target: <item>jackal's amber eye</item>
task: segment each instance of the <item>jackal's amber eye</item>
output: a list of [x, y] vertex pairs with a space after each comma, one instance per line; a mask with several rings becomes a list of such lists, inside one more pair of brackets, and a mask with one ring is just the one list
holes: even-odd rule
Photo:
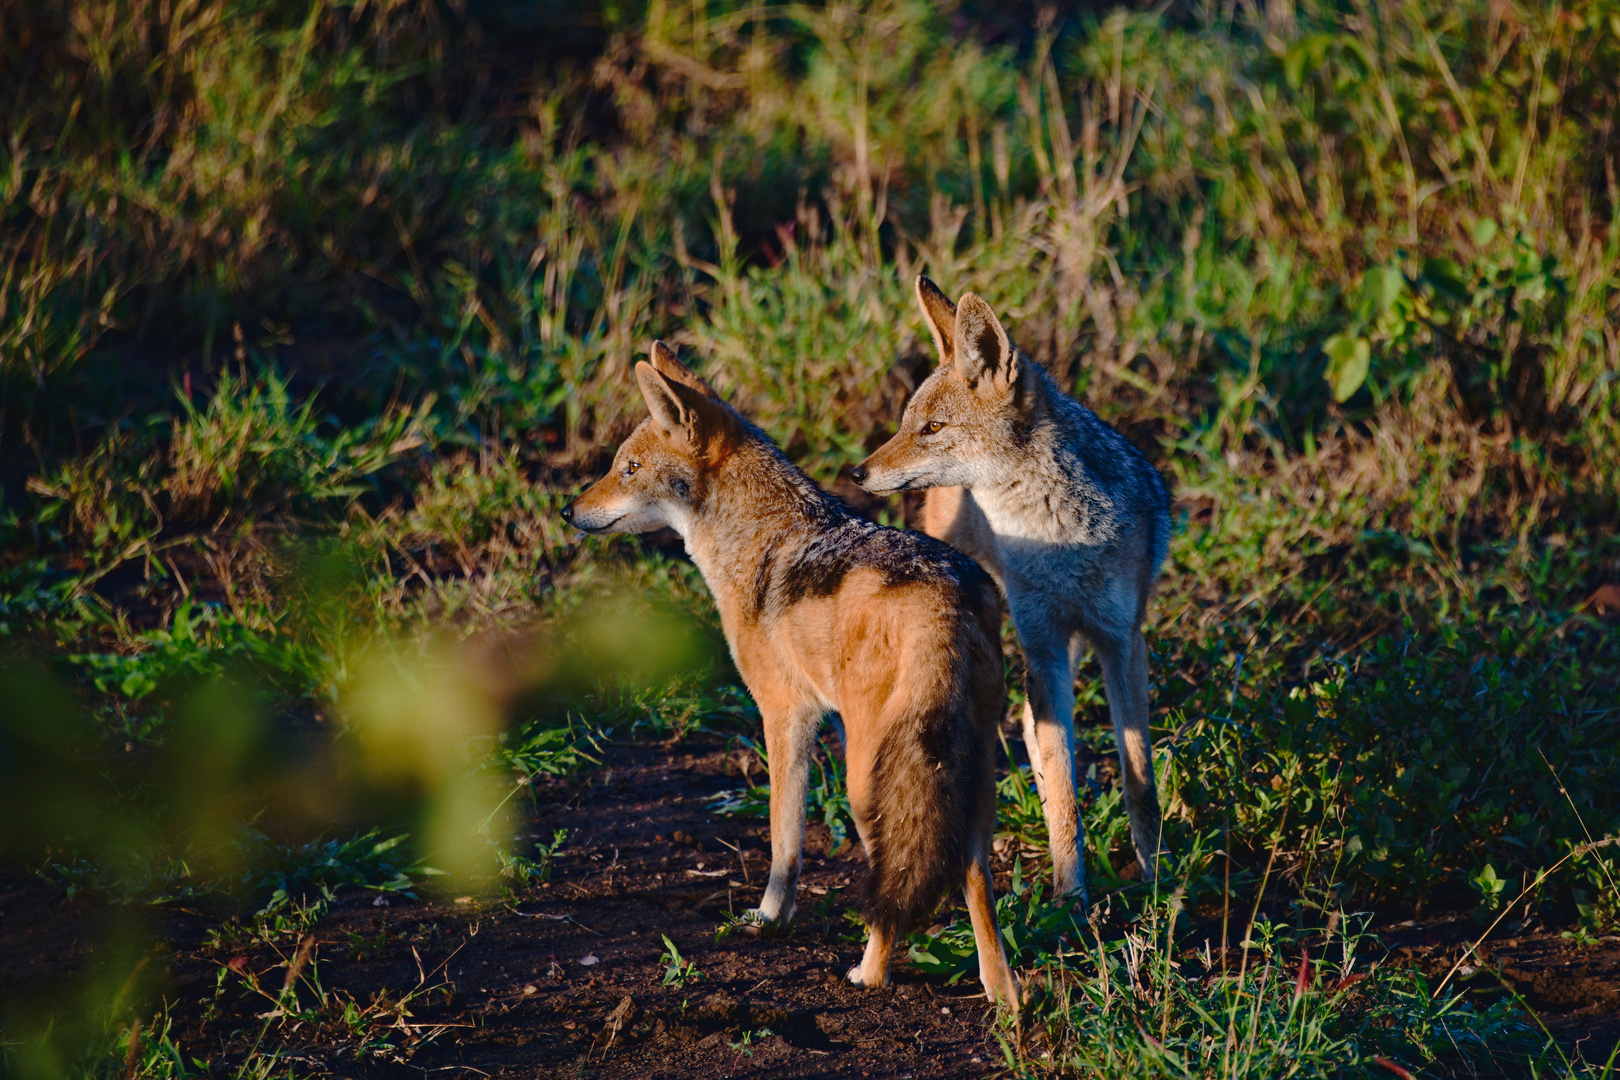
[[928, 434], [937, 434], [945, 425], [943, 422], [935, 420], [927, 423], [924, 430]]
[[627, 464], [625, 471], [625, 476], [630, 476], [635, 474], [642, 465], [638, 462], [632, 461]]

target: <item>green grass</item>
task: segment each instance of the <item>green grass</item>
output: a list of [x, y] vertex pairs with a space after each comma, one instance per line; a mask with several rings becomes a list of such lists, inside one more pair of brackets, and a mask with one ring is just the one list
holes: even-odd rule
[[[1148, 627], [1169, 871], [1185, 921], [1269, 889], [1264, 923], [1283, 935], [1236, 972], [1192, 980], [1169, 911], [1133, 884], [1098, 673], [1081, 673], [1089, 874], [1122, 907], [1106, 941], [1068, 940], [1032, 889], [1005, 899], [1021, 962], [1048, 967], [1040, 1041], [1009, 1048], [1017, 1070], [1142, 1075], [1386, 1070], [1541, 1051], [1505, 1006], [1479, 1011], [1389, 967], [1338, 991], [1318, 945], [1297, 993], [1297, 953], [1333, 912], [1463, 910], [1592, 939], [1620, 928], [1620, 854], [1589, 842], [1620, 833], [1617, 638], [1580, 604], [1620, 572], [1620, 229], [1611, 150], [1620, 7], [1354, 2], [1106, 13], [1022, 25], [979, 4], [603, 5], [584, 24], [527, 26], [502, 4], [213, 1], [169, 11], [105, 0], [63, 10], [0, 4], [0, 651], [0, 795], [6, 859], [132, 905], [208, 896], [250, 912], [314, 903], [335, 889], [431, 886], [426, 867], [494, 892], [545, 878], [562, 837], [519, 845], [508, 822], [528, 791], [600, 767], [605, 740], [753, 734], [758, 716], [732, 677], [708, 594], [690, 565], [628, 538], [577, 540], [554, 513], [642, 412], [628, 370], [652, 336], [665, 337], [826, 484], [887, 434], [931, 357], [908, 299], [914, 273], [988, 297], [1023, 347], [1152, 456], [1174, 484], [1178, 527]], [[160, 1011], [87, 989], [81, 1057], [13, 1050], [7, 1066], [31, 1075], [179, 1075]], [[1026, 776], [1003, 776], [1000, 832], [1039, 880], [1045, 833]], [[340, 788], [289, 731], [336, 730], [355, 784]], [[914, 944], [949, 970], [963, 963], [959, 926]], [[814, 789], [830, 828], [846, 820], [835, 761]], [[515, 675], [494, 646], [512, 632], [524, 646]], [[326, 1023], [355, 1007], [315, 997]], [[147, 1031], [126, 1069], [134, 1015]], [[248, 828], [276, 807], [276, 836]]]
[[1048, 966], [1042, 995], [1032, 1018], [1046, 1038], [1037, 1054], [1027, 1040], [1022, 1054], [1004, 1039], [1008, 1062], [1026, 1072], [1084, 1076], [1376, 1076], [1435, 1067], [1461, 1075], [1497, 1073], [1538, 1050], [1543, 1044], [1512, 1003], [1477, 1010], [1454, 996], [1434, 995], [1427, 979], [1408, 971], [1385, 971], [1358, 954], [1355, 933], [1318, 933], [1312, 941], [1320, 956], [1307, 947], [1286, 948], [1286, 936], [1299, 930], [1256, 923], [1257, 955], [1247, 958], [1250, 967], [1225, 968], [1207, 948], [1201, 957], [1179, 959], [1166, 946], [1174, 905], [1162, 913], [1152, 911], [1117, 942], [1096, 937]]
[[[1437, 1065], [1445, 1074], [1488, 1075], [1545, 1047], [1513, 1001], [1503, 1001], [1480, 1010], [1453, 993], [1438, 993], [1421, 974], [1383, 966], [1367, 956], [1359, 916], [1336, 912], [1325, 927], [1255, 920], [1242, 937], [1249, 947], [1224, 954], [1218, 942], [1191, 949], [1184, 917], [1185, 890], [1138, 898], [1120, 927], [1111, 910], [1096, 913], [1091, 922], [1069, 905], [1045, 901], [1040, 880], [1024, 881], [1015, 867], [1012, 890], [997, 902], [1010, 960], [1027, 974], [1029, 1003], [1020, 1029], [1007, 1025], [998, 1033], [1007, 1065], [1016, 1075], [1133, 1076], [1383, 1076], [1381, 1059], [1416, 1069]], [[970, 927], [958, 920], [934, 933], [912, 935], [911, 957], [920, 969], [959, 978], [976, 967]]]

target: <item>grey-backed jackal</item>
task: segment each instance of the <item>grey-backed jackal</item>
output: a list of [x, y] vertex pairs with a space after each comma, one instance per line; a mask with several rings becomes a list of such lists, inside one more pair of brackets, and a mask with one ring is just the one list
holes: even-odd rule
[[1024, 714], [1025, 734], [1049, 829], [1057, 889], [1084, 894], [1083, 833], [1075, 797], [1073, 738], [1074, 677], [1087, 641], [1099, 656], [1118, 742], [1134, 848], [1144, 876], [1154, 877], [1160, 837], [1160, 818], [1149, 735], [1148, 654], [1140, 629], [1153, 582], [1166, 555], [1170, 530], [1167, 492], [1159, 473], [1125, 438], [1059, 389], [1043, 368], [1018, 352], [985, 300], [970, 292], [955, 306], [927, 278], [918, 278], [917, 296], [943, 362], [909, 400], [897, 433], [855, 470], [856, 481], [875, 493], [928, 488], [924, 529], [978, 560], [1002, 586], [1025, 654], [1028, 696]]
[[981, 978], [988, 994], [1017, 1010], [1020, 990], [1003, 952], [995, 916], [988, 856], [994, 821], [994, 740], [1005, 694], [994, 583], [969, 558], [929, 537], [881, 527], [859, 518], [792, 465], [767, 437], [724, 402], [659, 343], [649, 363], [637, 363], [635, 374], [651, 414], [618, 449], [611, 470], [562, 513], [586, 532], [645, 532], [667, 525], [679, 532], [714, 596], [735, 663], [762, 714], [770, 771], [771, 873], [757, 916], [784, 925], [794, 914], [806, 812], [809, 756], [816, 729], [829, 711], [843, 716], [850, 805], [869, 863], [865, 913], [871, 935], [862, 961], [849, 975], [857, 985], [884, 986], [896, 938], [929, 912], [950, 883], [962, 882], [978, 948]]

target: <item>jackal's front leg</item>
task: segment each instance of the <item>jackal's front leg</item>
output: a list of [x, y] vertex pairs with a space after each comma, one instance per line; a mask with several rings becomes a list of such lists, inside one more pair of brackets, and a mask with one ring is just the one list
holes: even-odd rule
[[806, 818], [810, 752], [823, 711], [815, 705], [788, 709], [762, 711], [770, 778], [770, 823], [772, 858], [769, 879], [759, 907], [750, 913], [762, 921], [786, 927], [794, 916]]
[[1083, 860], [1084, 828], [1079, 813], [1074, 780], [1073, 715], [1073, 673], [1066, 645], [1048, 649], [1037, 643], [1034, 648], [1025, 641], [1027, 704], [1025, 715], [1025, 737], [1048, 828], [1056, 891], [1059, 896], [1078, 895], [1085, 900], [1086, 888]]

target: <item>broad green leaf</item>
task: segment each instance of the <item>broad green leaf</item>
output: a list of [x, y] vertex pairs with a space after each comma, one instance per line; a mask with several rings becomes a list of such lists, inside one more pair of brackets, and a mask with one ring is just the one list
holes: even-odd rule
[[1323, 345], [1323, 352], [1330, 358], [1325, 376], [1332, 387], [1335, 400], [1342, 403], [1354, 395], [1366, 379], [1370, 364], [1370, 343], [1363, 337], [1341, 334], [1328, 339]]
[[1370, 314], [1382, 315], [1388, 312], [1405, 288], [1405, 277], [1397, 267], [1372, 267], [1364, 274], [1362, 289], [1362, 309]]
[[1307, 59], [1305, 43], [1301, 42], [1289, 49], [1283, 60], [1284, 73], [1286, 81], [1292, 89], [1297, 90], [1301, 87], [1303, 79], [1303, 71]]

